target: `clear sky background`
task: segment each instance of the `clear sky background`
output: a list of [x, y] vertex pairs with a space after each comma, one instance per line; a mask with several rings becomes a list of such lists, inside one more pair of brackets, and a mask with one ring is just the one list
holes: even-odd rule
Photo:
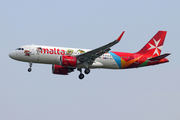
[[[180, 2], [177, 0], [122, 0], [93, 0], [89, 1], [79, 0], [18, 0], [0, 0], [0, 41], [1, 45], [0, 72], [0, 119], [3, 120], [180, 120], [180, 67], [179, 63], [180, 57], [180, 51], [179, 47], [180, 43]], [[29, 45], [34, 44], [67, 47], [94, 49], [115, 40], [124, 30], [126, 31], [121, 41], [116, 45], [112, 47], [112, 51], [131, 52], [135, 52], [139, 50], [160, 30], [168, 31], [163, 48], [162, 53], [172, 53], [168, 58], [170, 62], [164, 64], [136, 69], [122, 70], [114, 70], [100, 69], [91, 70], [90, 74], [85, 76], [83, 80], [78, 79], [79, 72], [77, 70], [68, 76], [53, 75], [51, 71], [51, 65], [37, 64], [33, 64], [32, 73], [26, 72], [30, 64], [9, 59], [8, 53], [23, 45]]]

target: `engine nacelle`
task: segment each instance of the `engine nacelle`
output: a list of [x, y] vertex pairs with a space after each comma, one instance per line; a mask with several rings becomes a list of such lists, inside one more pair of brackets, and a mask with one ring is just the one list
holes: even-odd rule
[[69, 75], [67, 74], [71, 72], [75, 70], [72, 68], [65, 67], [58, 65], [52, 65], [52, 73], [54, 74], [67, 75]]
[[75, 56], [71, 56], [63, 55], [65, 56], [60, 56], [60, 65], [62, 66], [75, 67], [76, 67], [77, 63], [77, 58]]

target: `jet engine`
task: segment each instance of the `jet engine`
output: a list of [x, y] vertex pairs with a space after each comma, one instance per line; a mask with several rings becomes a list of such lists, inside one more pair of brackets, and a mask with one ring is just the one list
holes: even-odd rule
[[74, 71], [74, 68], [65, 67], [58, 65], [52, 65], [52, 73], [54, 74], [67, 75], [69, 75], [67, 74], [71, 72]]
[[72, 67], [76, 67], [77, 63], [77, 58], [75, 56], [71, 56], [63, 55], [65, 56], [60, 56], [60, 65], [63, 66]]

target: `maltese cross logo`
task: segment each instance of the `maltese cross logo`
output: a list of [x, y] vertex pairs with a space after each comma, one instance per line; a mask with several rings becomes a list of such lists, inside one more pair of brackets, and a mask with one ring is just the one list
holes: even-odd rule
[[159, 43], [161, 39], [160, 39], [157, 41], [153, 38], [155, 45], [155, 46], [149, 43], [150, 47], [148, 50], [155, 49], [153, 55], [156, 54], [159, 56], [160, 54], [160, 50], [162, 50], [162, 46], [159, 46]]

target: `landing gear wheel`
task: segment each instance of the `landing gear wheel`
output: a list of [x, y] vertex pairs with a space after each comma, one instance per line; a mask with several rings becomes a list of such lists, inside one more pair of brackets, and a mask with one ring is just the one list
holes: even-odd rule
[[29, 62], [29, 65], [30, 69], [29, 67], [28, 72], [31, 72], [32, 71], [31, 66], [32, 68], [32, 62]]
[[89, 74], [90, 73], [90, 69], [88, 68], [87, 69], [86, 68], [84, 72], [86, 73], [84, 74]]
[[79, 79], [83, 79], [84, 78], [84, 74], [80, 74], [79, 77]]
[[33, 70], [30, 68], [29, 67], [28, 72], [31, 72]]

